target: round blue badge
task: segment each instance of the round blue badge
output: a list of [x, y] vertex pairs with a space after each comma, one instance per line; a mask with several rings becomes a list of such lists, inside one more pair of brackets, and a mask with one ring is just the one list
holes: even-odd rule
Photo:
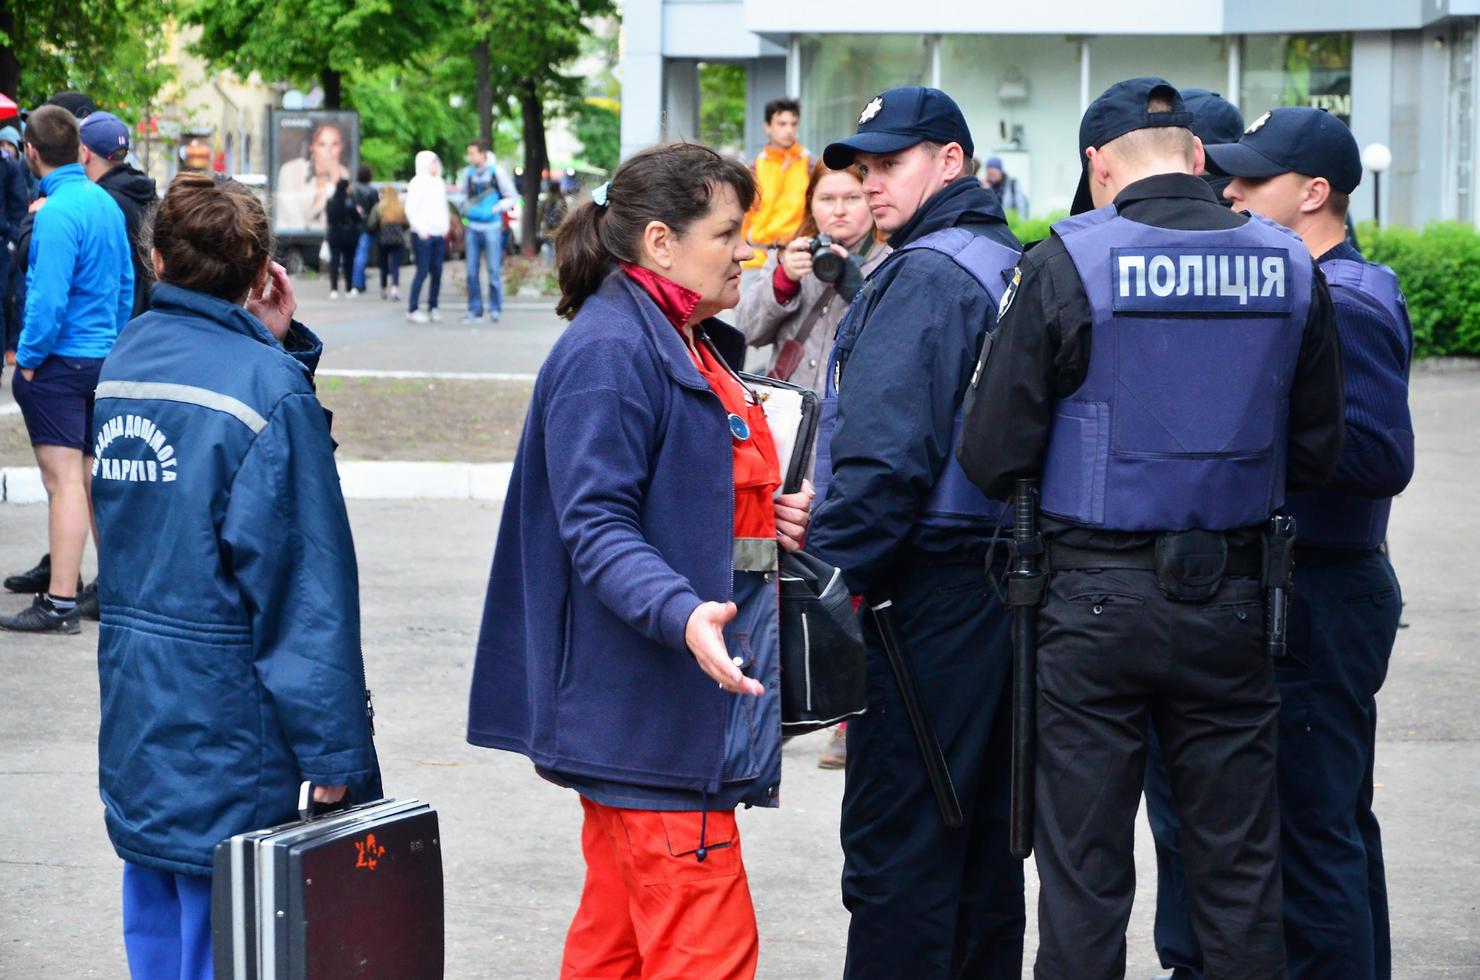
[[729, 428], [734, 438], [739, 441], [744, 441], [750, 438], [750, 429], [745, 419], [738, 415], [731, 413], [728, 417]]

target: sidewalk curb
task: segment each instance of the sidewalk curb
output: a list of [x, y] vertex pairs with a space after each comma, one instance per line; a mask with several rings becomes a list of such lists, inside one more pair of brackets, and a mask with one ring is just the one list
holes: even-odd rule
[[[500, 502], [504, 499], [513, 469], [513, 463], [478, 464], [462, 462], [421, 462], [341, 461], [338, 465], [342, 493], [346, 499], [465, 499]], [[0, 502], [17, 504], [40, 503], [47, 498], [37, 467], [0, 467]]]

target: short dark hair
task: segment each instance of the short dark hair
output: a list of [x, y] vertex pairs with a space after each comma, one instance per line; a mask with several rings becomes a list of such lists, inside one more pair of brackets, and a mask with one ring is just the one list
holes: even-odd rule
[[642, 234], [650, 222], [662, 222], [680, 236], [709, 212], [720, 188], [732, 188], [743, 212], [749, 210], [757, 195], [756, 181], [748, 166], [694, 142], [656, 145], [638, 153], [621, 164], [606, 187], [606, 203], [603, 207], [590, 200], [571, 211], [556, 231], [557, 276], [562, 295], [555, 311], [562, 317], [573, 318], [585, 300], [594, 293], [617, 262], [636, 263], [640, 257]]
[[33, 146], [43, 163], [52, 168], [77, 163], [79, 159], [79, 126], [77, 118], [69, 111], [61, 106], [48, 104], [38, 108], [29, 115], [25, 137], [26, 142]]
[[764, 119], [767, 124], [771, 123], [774, 115], [779, 112], [790, 112], [800, 117], [800, 105], [799, 100], [789, 97], [783, 97], [770, 100], [764, 106]]
[[373, 178], [373, 171], [369, 164], [361, 163], [357, 170], [357, 178], [358, 182], [366, 184], [370, 183]]
[[488, 142], [481, 139], [468, 141], [467, 148], [476, 148], [481, 152], [486, 154], [491, 150]]

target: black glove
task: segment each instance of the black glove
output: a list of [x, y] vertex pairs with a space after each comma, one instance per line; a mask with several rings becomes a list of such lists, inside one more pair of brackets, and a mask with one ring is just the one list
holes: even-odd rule
[[855, 256], [850, 256], [845, 259], [845, 269], [843, 274], [833, 287], [838, 295], [848, 302], [853, 300], [864, 285], [864, 278], [861, 271], [861, 265]]

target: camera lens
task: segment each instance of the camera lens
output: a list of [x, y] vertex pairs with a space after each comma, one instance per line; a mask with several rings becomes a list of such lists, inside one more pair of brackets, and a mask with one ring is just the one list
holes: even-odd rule
[[811, 250], [813, 254], [813, 274], [821, 281], [827, 283], [835, 283], [841, 278], [845, 270], [845, 260], [832, 251], [832, 240], [827, 235], [819, 235], [811, 240]]

